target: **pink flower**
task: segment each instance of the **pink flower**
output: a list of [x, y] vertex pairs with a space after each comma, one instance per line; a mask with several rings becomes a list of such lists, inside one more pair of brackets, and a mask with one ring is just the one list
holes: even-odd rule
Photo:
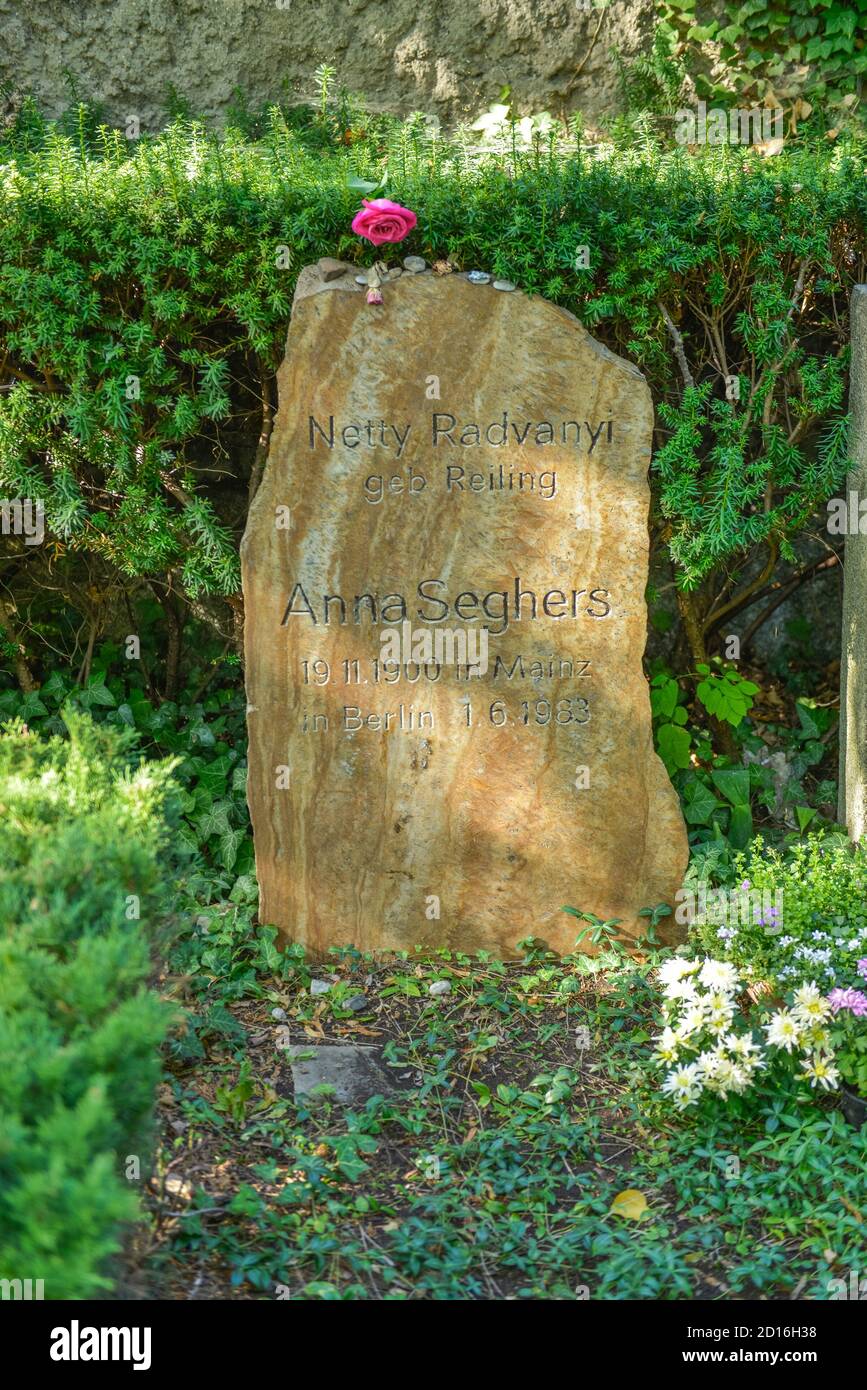
[[418, 221], [415, 213], [388, 199], [381, 198], [372, 200], [363, 199], [363, 206], [354, 217], [351, 225], [353, 232], [378, 246], [383, 244], [401, 242], [415, 227]]
[[836, 1013], [843, 1009], [848, 1009], [855, 1017], [862, 1017], [867, 1016], [867, 994], [854, 988], [834, 988], [827, 997], [833, 1012]]
[[857, 960], [857, 971], [862, 977], [867, 978], [867, 957]]

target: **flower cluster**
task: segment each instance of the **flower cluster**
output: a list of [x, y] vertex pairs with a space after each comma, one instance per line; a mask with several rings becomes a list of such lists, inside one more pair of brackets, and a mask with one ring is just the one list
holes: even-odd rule
[[655, 1061], [670, 1068], [661, 1089], [681, 1110], [697, 1102], [705, 1091], [724, 1098], [745, 1092], [773, 1054], [799, 1057], [802, 1072], [813, 1087], [829, 1089], [837, 1086], [840, 1076], [834, 1065], [829, 1035], [825, 1024], [834, 1007], [814, 982], [804, 983], [794, 991], [792, 1006], [775, 1011], [763, 1028], [764, 1040], [757, 1041], [753, 1030], [737, 1007], [737, 997], [743, 988], [740, 974], [733, 964], [708, 958], [695, 961], [676, 956], [663, 964], [658, 976], [666, 1000], [663, 1032], [656, 1038]]
[[828, 997], [829, 1004], [834, 1014], [838, 1013], [842, 1010], [847, 1010], [857, 1017], [867, 1017], [867, 993], [853, 987], [847, 988], [836, 988], [831, 991]]

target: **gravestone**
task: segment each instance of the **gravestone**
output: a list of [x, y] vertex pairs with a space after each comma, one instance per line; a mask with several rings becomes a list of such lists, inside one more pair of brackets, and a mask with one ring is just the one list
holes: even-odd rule
[[641, 667], [645, 638], [652, 399], [641, 373], [594, 341], [569, 313], [539, 298], [471, 282], [465, 275], [404, 274], [382, 285], [383, 304], [372, 306], [352, 273], [326, 281], [310, 266], [299, 277], [267, 469], [250, 513], [242, 548], [249, 743], [249, 784], [262, 921], [318, 953], [335, 944], [390, 950], [424, 946], [515, 955], [518, 941], [532, 934], [559, 951], [572, 950], [578, 924], [561, 910], [565, 904], [641, 930], [640, 909], [675, 899], [687, 862], [687, 840], [676, 794], [653, 748], [648, 686]]

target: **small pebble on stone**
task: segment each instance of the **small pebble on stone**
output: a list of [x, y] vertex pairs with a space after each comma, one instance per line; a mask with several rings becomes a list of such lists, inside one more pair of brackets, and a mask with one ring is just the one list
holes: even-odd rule
[[423, 257], [410, 255], [404, 258], [403, 263], [403, 267], [411, 273], [420, 273], [427, 268], [427, 264]]
[[364, 1010], [368, 1007], [365, 995], [356, 995], [345, 1001], [343, 1007], [350, 1011], [358, 1013]]
[[317, 266], [321, 279], [326, 282], [342, 277], [346, 272], [350, 270], [350, 266], [346, 263], [330, 257], [324, 257], [317, 262]]
[[448, 995], [451, 991], [451, 983], [447, 980], [441, 980], [430, 983], [429, 990], [429, 994], [433, 996]]
[[481, 285], [490, 283], [491, 276], [485, 272], [477, 270], [473, 270], [468, 273], [467, 279], [472, 283]]
[[315, 979], [311, 981], [310, 988], [310, 995], [317, 996], [326, 994], [331, 988], [330, 984], [325, 981]]
[[354, 278], [357, 284], [367, 286], [367, 279], [366, 275], [358, 275]]
[[506, 280], [494, 280], [493, 289], [506, 292], [513, 291], [517, 288], [513, 282]]
[[271, 1012], [271, 1017], [278, 1021], [285, 1021], [287, 1018], [287, 1013], [282, 1007], [275, 1007]]

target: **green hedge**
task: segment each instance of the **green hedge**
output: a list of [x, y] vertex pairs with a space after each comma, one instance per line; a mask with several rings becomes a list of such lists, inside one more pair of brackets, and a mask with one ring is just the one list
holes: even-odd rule
[[[56, 630], [58, 581], [74, 629], [83, 611], [99, 631], [105, 595], [134, 604], [143, 580], [153, 587], [172, 629], [190, 606], [228, 637], [240, 612], [237, 547], [275, 404], [273, 374], [283, 347], [297, 270], [325, 253], [369, 262], [373, 252], [349, 231], [367, 181], [418, 212], [418, 228], [398, 252], [450, 258], [458, 268], [484, 267], [573, 310], [598, 336], [647, 372], [659, 411], [654, 466], [656, 544], [666, 546], [681, 593], [681, 615], [697, 659], [752, 596], [749, 579], [761, 571], [769, 583], [779, 558], [794, 560], [793, 542], [845, 476], [849, 290], [867, 271], [865, 148], [857, 139], [796, 144], [771, 159], [740, 146], [664, 151], [647, 132], [628, 148], [586, 149], [553, 131], [522, 147], [516, 129], [504, 152], [475, 157], [462, 134], [450, 143], [429, 137], [420, 119], [340, 133], [334, 122], [296, 128], [275, 108], [257, 140], [231, 130], [218, 137], [188, 120], [136, 142], [82, 119], [76, 135], [39, 121], [29, 111], [0, 146], [0, 496], [45, 498], [49, 545], [29, 548], [21, 541], [0, 569], [0, 613], [8, 663], [25, 682], [43, 630]], [[51, 567], [50, 604], [39, 581], [39, 564]], [[589, 267], [575, 262], [579, 246], [589, 246]]]
[[150, 1117], [160, 1068], [159, 1049], [169, 1018], [167, 1007], [146, 984], [152, 967], [146, 925], [157, 921], [162, 894], [160, 860], [171, 765], [150, 763], [136, 768], [129, 754], [129, 736], [70, 714], [70, 739], [35, 737], [19, 720], [5, 727], [0, 740], [0, 1077], [0, 1279], [43, 1280], [46, 1299], [85, 1298], [110, 1285], [105, 1260], [119, 1248], [121, 1223], [135, 1217], [140, 1183], [127, 1177], [127, 1160], [135, 1155], [146, 1178]]

